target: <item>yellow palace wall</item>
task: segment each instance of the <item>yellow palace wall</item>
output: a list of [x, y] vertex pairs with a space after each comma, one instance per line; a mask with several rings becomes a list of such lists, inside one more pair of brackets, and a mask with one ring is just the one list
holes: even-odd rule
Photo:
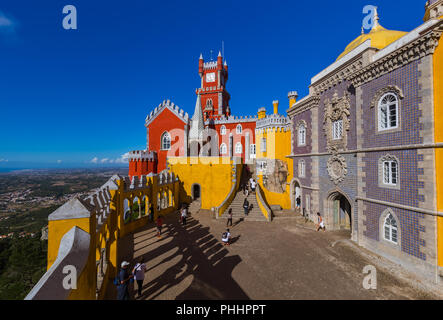
[[[293, 177], [293, 170], [292, 159], [285, 158], [291, 153], [291, 131], [289, 130], [285, 131], [281, 129], [268, 128], [263, 132], [257, 132], [256, 137], [257, 159], [277, 159], [286, 162], [288, 165], [288, 175], [286, 183], [286, 189], [284, 193], [276, 193], [270, 191], [263, 186], [262, 174], [258, 174], [258, 182], [262, 188], [266, 201], [270, 205], [279, 205], [284, 209], [291, 209], [290, 188], [290, 182]], [[261, 147], [261, 142], [262, 138], [266, 138], [266, 152], [260, 149]]]
[[[433, 58], [434, 68], [433, 67], [434, 75], [434, 106], [435, 110], [434, 114], [435, 118], [435, 143], [443, 143], [443, 45], [442, 43], [443, 39], [440, 38], [439, 44], [434, 54]], [[443, 212], [443, 148], [436, 148], [436, 171], [437, 193], [437, 208], [438, 212]], [[438, 217], [438, 263], [440, 267], [443, 267], [443, 217]]]
[[[199, 183], [201, 190], [201, 208], [209, 210], [214, 207], [218, 207], [225, 199], [229, 195], [232, 185], [232, 167], [233, 163], [229, 158], [219, 157], [173, 157], [168, 159], [169, 168], [178, 177], [182, 184], [180, 192], [180, 200], [190, 203], [192, 195], [192, 186]], [[239, 182], [239, 175], [241, 172], [242, 164], [236, 164], [237, 168], [237, 185]]]

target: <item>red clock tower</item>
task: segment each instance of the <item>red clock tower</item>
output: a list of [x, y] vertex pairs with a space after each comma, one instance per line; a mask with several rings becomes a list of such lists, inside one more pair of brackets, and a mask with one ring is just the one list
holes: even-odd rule
[[223, 58], [220, 51], [216, 61], [204, 62], [202, 55], [200, 55], [199, 64], [199, 74], [201, 78], [201, 88], [196, 90], [197, 95], [200, 94], [202, 110], [204, 116], [204, 120], [211, 119], [215, 120], [220, 118], [223, 115], [227, 117], [231, 114], [229, 104], [230, 96], [226, 89], [226, 85], [228, 78], [228, 67], [226, 61], [223, 64]]

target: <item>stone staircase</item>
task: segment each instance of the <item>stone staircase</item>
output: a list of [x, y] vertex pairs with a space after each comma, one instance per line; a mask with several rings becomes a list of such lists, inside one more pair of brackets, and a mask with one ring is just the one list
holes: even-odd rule
[[242, 191], [238, 191], [236, 195], [231, 204], [224, 213], [221, 218], [227, 219], [229, 209], [232, 209], [233, 216], [233, 220], [242, 218], [246, 221], [267, 221], [260, 209], [257, 202], [255, 193], [250, 193], [247, 198], [250, 206], [252, 205], [252, 208], [247, 216], [244, 213], [243, 204], [245, 197]]

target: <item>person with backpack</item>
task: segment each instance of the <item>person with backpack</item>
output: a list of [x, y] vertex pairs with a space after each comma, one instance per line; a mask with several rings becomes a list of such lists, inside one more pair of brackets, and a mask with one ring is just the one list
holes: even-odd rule
[[134, 267], [132, 271], [132, 275], [133, 274], [138, 287], [138, 296], [140, 297], [142, 294], [142, 290], [144, 278], [145, 276], [146, 266], [144, 263], [143, 259], [140, 259], [139, 261]]
[[230, 208], [228, 212], [228, 216], [227, 227], [228, 227], [230, 223], [230, 227], [231, 226], [233, 225], [233, 221], [232, 208]]
[[184, 227], [185, 224], [186, 226], [187, 213], [187, 209], [185, 205], [183, 205], [181, 212], [181, 221]]
[[249, 212], [249, 203], [246, 197], [243, 204], [244, 212], [244, 214], [247, 216]]
[[157, 218], [156, 222], [157, 228], [157, 237], [159, 237], [160, 239], [161, 236], [163, 221], [161, 216], [159, 215]]
[[317, 232], [321, 229], [323, 229], [323, 231], [326, 231], [326, 228], [323, 220], [319, 212], [317, 212], [318, 220], [318, 225]]
[[125, 261], [124, 260], [121, 264], [121, 268], [116, 279], [117, 289], [117, 299], [120, 300], [130, 300], [129, 291], [129, 284], [131, 280], [132, 278], [133, 280], [133, 275], [130, 275], [128, 271], [129, 262]]
[[228, 245], [230, 245], [231, 235], [230, 231], [228, 228], [222, 235], [222, 241], [225, 246]]

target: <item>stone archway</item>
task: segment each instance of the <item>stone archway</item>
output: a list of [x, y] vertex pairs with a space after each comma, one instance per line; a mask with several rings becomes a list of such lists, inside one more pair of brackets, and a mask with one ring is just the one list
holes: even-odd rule
[[[303, 197], [302, 196], [302, 190], [300, 182], [297, 179], [293, 178], [290, 185], [290, 192], [291, 208], [294, 210], [296, 210], [297, 197], [301, 198], [300, 199], [300, 208], [302, 208]], [[301, 209], [300, 212], [301, 214]]]
[[330, 194], [328, 198], [328, 220], [329, 228], [333, 230], [345, 230], [353, 232], [352, 227], [352, 207], [351, 202], [348, 197], [339, 191], [335, 191]]

